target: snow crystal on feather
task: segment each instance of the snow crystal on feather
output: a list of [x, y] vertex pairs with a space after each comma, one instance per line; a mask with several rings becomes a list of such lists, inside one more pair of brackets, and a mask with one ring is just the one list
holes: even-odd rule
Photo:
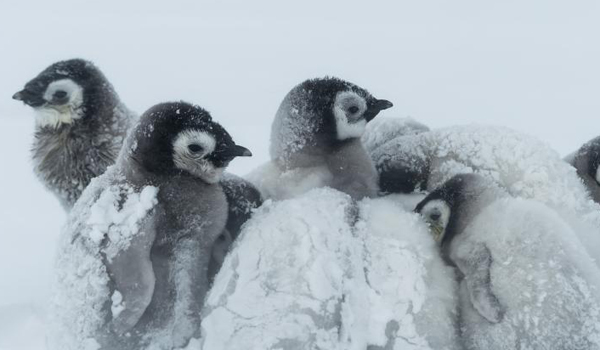
[[368, 123], [364, 134], [361, 139], [364, 146], [368, 153], [372, 153], [375, 149], [389, 141], [401, 136], [407, 136], [419, 134], [430, 130], [427, 126], [411, 118], [394, 118], [378, 117]]
[[444, 264], [439, 254], [438, 249], [426, 226], [416, 214], [404, 210], [396, 197], [362, 201], [360, 205], [360, 220], [357, 225], [358, 233], [364, 243], [365, 270], [369, 288], [370, 309], [369, 330], [369, 349], [403, 350], [418, 349], [459, 349], [456, 307], [454, 270]]
[[463, 233], [454, 239], [451, 257], [456, 256], [461, 259], [474, 259], [472, 246], [468, 243], [483, 244], [491, 253], [490, 277], [491, 289], [504, 311], [504, 316], [499, 323], [490, 323], [474, 310], [464, 280], [461, 287], [461, 315], [465, 344], [470, 349], [559, 349], [564, 350], [587, 349], [600, 349], [600, 273], [571, 228], [550, 209], [545, 206], [530, 200], [508, 198], [496, 201], [488, 206], [468, 225]]
[[364, 349], [367, 315], [365, 285], [359, 244], [353, 237], [350, 224], [353, 210], [351, 199], [346, 195], [329, 189], [318, 189], [291, 200], [265, 203], [247, 224], [224, 263], [205, 302], [202, 325], [202, 349], [208, 349], [331, 349]]
[[592, 256], [600, 263], [600, 206], [592, 201], [574, 169], [560, 158], [558, 154], [543, 143], [534, 138], [503, 127], [469, 125], [452, 127], [413, 135], [398, 137], [380, 146], [370, 154], [382, 178], [390, 178], [397, 182], [401, 182], [403, 178], [394, 178], [393, 173], [409, 174], [419, 179], [415, 183], [431, 190], [457, 174], [474, 172], [496, 181], [512, 195], [518, 197], [535, 199], [555, 209], [573, 225], [577, 225], [580, 238]]
[[[52, 330], [50, 340], [51, 348], [63, 349], [96, 349], [99, 345], [93, 338], [98, 330], [110, 316], [110, 302], [109, 277], [103, 261], [103, 255], [109, 258], [127, 245], [140, 221], [155, 204], [157, 189], [153, 187], [146, 187], [139, 193], [124, 185], [115, 185], [124, 178], [114, 167], [109, 167], [105, 174], [97, 178], [93, 179], [69, 214], [67, 223], [63, 229], [58, 246], [52, 309]], [[129, 192], [130, 199], [124, 202], [121, 195]]]

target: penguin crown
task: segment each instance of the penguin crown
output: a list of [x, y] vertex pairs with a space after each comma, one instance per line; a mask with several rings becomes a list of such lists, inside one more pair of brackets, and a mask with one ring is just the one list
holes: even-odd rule
[[186, 174], [200, 178], [209, 183], [214, 183], [218, 182], [223, 171], [232, 159], [239, 156], [251, 156], [251, 152], [246, 148], [236, 145], [225, 129], [213, 120], [207, 111], [198, 106], [183, 102], [172, 102], [157, 105], [151, 108], [141, 116], [140, 121], [132, 134], [133, 139], [130, 143], [129, 154], [131, 158], [142, 166], [146, 171], [159, 175], [171, 175]]
[[99, 108], [104, 107], [113, 108], [118, 98], [112, 87], [100, 70], [91, 62], [81, 59], [71, 59], [52, 64], [27, 83], [24, 88], [13, 95], [13, 99], [21, 101], [42, 113], [38, 121], [43, 126], [49, 125], [57, 127], [63, 124], [69, 124], [85, 116], [94, 114]]

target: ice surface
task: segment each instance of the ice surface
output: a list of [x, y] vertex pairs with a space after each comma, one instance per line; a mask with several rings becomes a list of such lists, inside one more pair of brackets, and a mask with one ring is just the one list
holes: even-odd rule
[[[600, 272], [577, 238], [571, 227], [547, 207], [532, 200], [506, 198], [497, 200], [485, 208], [452, 243], [450, 256], [466, 276], [461, 285], [461, 314], [465, 345], [471, 349], [600, 349]], [[488, 284], [502, 311], [501, 318], [490, 322], [482, 317], [483, 311], [487, 311], [486, 302], [477, 297], [473, 282], [483, 265], [479, 264], [470, 269], [464, 269], [459, 261], [475, 261], [481, 258], [476, 255], [488, 251], [491, 264], [489, 278], [481, 283]], [[473, 248], [481, 245], [485, 250]]]
[[244, 347], [267, 349], [371, 349], [456, 349], [454, 282], [453, 271], [443, 265], [427, 229], [414, 213], [406, 213], [394, 199], [364, 200], [357, 209], [347, 195], [328, 189], [316, 189], [293, 199], [277, 202], [267, 202], [248, 223], [224, 263], [207, 298], [203, 315], [201, 340], [203, 349], [237, 349]]

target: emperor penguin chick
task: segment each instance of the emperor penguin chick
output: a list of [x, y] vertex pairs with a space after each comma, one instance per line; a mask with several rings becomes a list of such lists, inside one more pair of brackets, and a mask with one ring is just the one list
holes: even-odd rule
[[435, 240], [440, 244], [443, 257], [458, 269], [461, 281], [460, 298], [461, 329], [467, 349], [560, 349], [564, 350], [587, 349], [600, 349], [600, 273], [570, 226], [548, 207], [535, 201], [510, 197], [490, 180], [479, 175], [457, 175], [429, 194], [416, 208], [430, 227]]
[[270, 152], [272, 162], [250, 174], [249, 179], [257, 185], [265, 197], [278, 199], [289, 198], [313, 188], [328, 186], [349, 194], [354, 199], [375, 196], [378, 191], [376, 171], [361, 142], [361, 138], [368, 123], [382, 110], [392, 107], [392, 103], [386, 100], [377, 99], [364, 89], [341, 79], [327, 77], [325, 78], [308, 80], [295, 87], [286, 95], [277, 112], [272, 126]]
[[597, 137], [586, 143], [573, 154], [565, 158], [566, 161], [575, 167], [580, 178], [581, 178], [591, 197], [596, 203], [600, 203], [600, 137]]
[[146, 112], [132, 131], [114, 167], [92, 182], [71, 212], [59, 255], [58, 269], [59, 299], [59, 322], [65, 325], [70, 344], [61, 344], [60, 349], [81, 349], [91, 338], [104, 349], [172, 349], [184, 347], [194, 337], [199, 335], [200, 312], [209, 284], [209, 265], [217, 237], [224, 232], [229, 208], [225, 194], [220, 182], [222, 173], [232, 159], [239, 156], [251, 156], [250, 150], [235, 144], [229, 134], [203, 109], [183, 102], [158, 104]]
[[112, 86], [98, 68], [90, 62], [80, 59], [72, 59], [54, 63], [25, 85], [24, 89], [14, 94], [13, 99], [21, 101], [34, 108], [36, 122], [32, 154], [35, 174], [49, 190], [55, 194], [64, 208], [68, 210], [72, 207], [92, 178], [101, 175], [107, 167], [115, 162], [127, 132], [133, 123], [136, 116], [124, 106]]

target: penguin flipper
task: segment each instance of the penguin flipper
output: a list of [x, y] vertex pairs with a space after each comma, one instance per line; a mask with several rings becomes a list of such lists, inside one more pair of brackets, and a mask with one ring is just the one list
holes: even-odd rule
[[462, 247], [467, 249], [468, 253], [455, 261], [458, 267], [464, 275], [465, 280], [471, 303], [480, 315], [492, 323], [497, 323], [501, 321], [503, 317], [504, 311], [497, 298], [492, 291], [490, 272], [492, 257], [488, 248], [482, 244], [470, 244], [469, 247]]
[[[118, 334], [124, 334], [136, 325], [139, 320], [150, 303], [154, 292], [155, 280], [155, 276], [150, 258], [150, 254], [156, 235], [153, 225], [145, 224], [142, 228], [139, 233], [132, 238], [128, 247], [120, 252], [107, 263], [107, 269], [110, 276], [115, 285], [115, 292], [112, 297], [113, 301], [113, 311], [112, 330]], [[115, 296], [116, 292], [120, 293], [122, 299], [120, 303], [122, 309], [115, 313]]]

